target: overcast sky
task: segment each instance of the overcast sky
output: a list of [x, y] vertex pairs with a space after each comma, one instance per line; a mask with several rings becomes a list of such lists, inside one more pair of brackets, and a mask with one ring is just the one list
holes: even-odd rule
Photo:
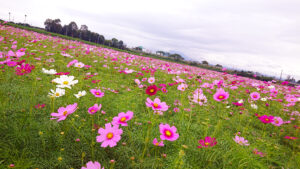
[[82, 0], [78, 1], [54, 0], [49, 1], [37, 0], [0, 0], [0, 18], [7, 20], [9, 11], [15, 22], [24, 22], [24, 15], [27, 14], [27, 23], [36, 26], [44, 27], [43, 23], [48, 18], [60, 18], [63, 24], [67, 24], [74, 20], [78, 26], [86, 24], [91, 31], [104, 35], [106, 39], [116, 38], [123, 41], [129, 46], [142, 46], [153, 51], [159, 50], [168, 51], [177, 51], [192, 59], [200, 61], [206, 60], [210, 63], [241, 69], [257, 71], [262, 73], [279, 76], [282, 69], [284, 76], [291, 75], [300, 81], [300, 0], [146, 0]]

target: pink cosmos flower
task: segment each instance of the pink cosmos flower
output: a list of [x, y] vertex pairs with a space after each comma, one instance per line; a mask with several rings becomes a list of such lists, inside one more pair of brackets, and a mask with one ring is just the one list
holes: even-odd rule
[[255, 148], [253, 151], [253, 153], [259, 155], [260, 157], [264, 157], [264, 153], [260, 152]]
[[94, 104], [93, 106], [88, 109], [88, 113], [90, 114], [94, 114], [99, 111], [100, 111], [100, 110], [102, 106], [101, 104], [97, 105], [99, 104]]
[[32, 65], [27, 64], [23, 64], [21, 65], [17, 67], [16, 67], [15, 71], [16, 75], [22, 75], [26, 74], [31, 73], [31, 72], [35, 67]]
[[283, 137], [286, 139], [294, 140], [299, 139], [297, 137], [287, 136]]
[[105, 169], [103, 168], [105, 167], [101, 168], [101, 164], [99, 162], [95, 161], [94, 163], [91, 161], [89, 161], [86, 165], [86, 167], [82, 167], [81, 169]]
[[260, 94], [258, 92], [254, 92], [250, 94], [251, 99], [255, 101], [259, 99], [260, 98]]
[[78, 60], [74, 60], [70, 61], [67, 65], [67, 67], [69, 67], [78, 62]]
[[9, 61], [5, 64], [7, 64], [7, 66], [11, 67], [15, 67], [17, 64], [17, 62], [13, 61]]
[[271, 123], [276, 126], [280, 126], [284, 123], [281, 117], [274, 117], [273, 119], [273, 123], [272, 121]]
[[199, 147], [198, 145], [198, 148], [202, 148], [211, 147], [215, 146], [217, 143], [216, 139], [214, 138], [212, 138], [208, 136], [203, 140], [200, 140], [198, 141], [200, 145]]
[[259, 119], [261, 121], [264, 123], [271, 123], [275, 120], [272, 119], [275, 117], [271, 116], [263, 115], [264, 116], [260, 116]]
[[99, 97], [100, 98], [104, 96], [104, 92], [103, 92], [99, 89], [91, 89], [90, 91], [95, 97]]
[[127, 111], [126, 113], [122, 112], [117, 115], [119, 116], [114, 117], [112, 123], [114, 125], [128, 126], [127, 121], [131, 120], [133, 116], [134, 113], [131, 111]]
[[234, 139], [235, 142], [241, 145], [249, 146], [251, 144], [248, 144], [248, 140], [245, 140], [244, 137], [240, 137], [236, 135]]
[[162, 89], [161, 87], [161, 91], [164, 93], [167, 93], [168, 92], [166, 88], [164, 87]]
[[161, 140], [175, 141], [176, 140], [179, 138], [179, 134], [177, 132], [176, 134], [177, 128], [174, 126], [170, 127], [170, 125], [169, 124], [165, 124], [161, 123], [159, 126], [159, 129], [161, 134], [160, 136]]
[[181, 91], [185, 91], [185, 89], [189, 86], [187, 84], [181, 83], [182, 84], [178, 85], [177, 89]]
[[64, 120], [68, 117], [67, 116], [75, 112], [77, 108], [77, 103], [75, 103], [70, 105], [69, 105], [65, 107], [61, 107], [58, 109], [58, 113], [51, 113], [51, 117], [52, 116], [54, 117], [50, 119], [57, 119], [57, 122]]
[[155, 139], [154, 137], [153, 143], [152, 141], [153, 145], [163, 147], [164, 145], [163, 141], [158, 142], [156, 137]]
[[155, 98], [153, 102], [150, 98], [147, 98], [146, 106], [149, 107], [153, 108], [152, 109], [152, 110], [157, 111], [166, 111], [168, 110], [168, 106], [165, 102], [161, 102], [159, 98]]
[[228, 99], [229, 95], [229, 93], [224, 91], [224, 89], [220, 88], [216, 90], [218, 91], [213, 95], [214, 100], [219, 101], [225, 100]]
[[25, 55], [25, 50], [27, 49], [22, 48], [20, 49], [16, 52], [16, 57], [20, 57]]
[[98, 131], [98, 133], [101, 135], [96, 137], [97, 142], [102, 142], [101, 147], [106, 147], [108, 146], [113, 147], [117, 145], [117, 141], [118, 143], [121, 138], [121, 134], [122, 136], [123, 130], [121, 129], [119, 129], [119, 125], [113, 125], [112, 127], [111, 123], [107, 123], [106, 125], [105, 123], [105, 130], [104, 128], [100, 128]]

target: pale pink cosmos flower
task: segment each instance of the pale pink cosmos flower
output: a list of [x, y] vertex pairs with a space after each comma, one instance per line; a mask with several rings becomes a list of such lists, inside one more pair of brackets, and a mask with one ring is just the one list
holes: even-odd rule
[[174, 126], [170, 127], [170, 125], [169, 124], [165, 124], [161, 123], [159, 126], [159, 129], [161, 134], [160, 136], [161, 140], [175, 141], [176, 140], [179, 138], [179, 134], [177, 132], [176, 134], [177, 128]]
[[260, 98], [260, 94], [258, 92], [254, 92], [250, 94], [251, 99], [255, 101], [259, 99]]
[[244, 137], [240, 137], [236, 135], [234, 139], [233, 140], [237, 143], [241, 145], [249, 146], [250, 144], [249, 145], [248, 140], [245, 140]]
[[159, 98], [155, 98], [153, 102], [150, 98], [147, 98], [146, 105], [147, 107], [151, 107], [153, 109], [151, 110], [158, 111], [167, 111], [169, 107], [168, 106], [165, 102], [161, 102]]
[[135, 83], [138, 85], [142, 84], [141, 83], [139, 79], [135, 79]]
[[85, 67], [85, 64], [81, 62], [78, 62], [74, 64], [74, 67], [81, 68]]
[[163, 141], [158, 142], [157, 138], [154, 138], [153, 142], [152, 142], [154, 146], [156, 146], [163, 147], [164, 145]]
[[150, 77], [149, 79], [148, 77], [148, 83], [153, 84], [155, 82], [155, 78], [154, 77]]
[[119, 142], [121, 138], [123, 131], [122, 129], [119, 129], [119, 125], [112, 125], [111, 123], [107, 123], [106, 125], [105, 123], [105, 130], [104, 128], [100, 128], [98, 131], [98, 133], [101, 135], [96, 137], [97, 142], [102, 142], [101, 147], [106, 147], [108, 146], [113, 147], [117, 145], [117, 142]]
[[50, 119], [57, 119], [57, 122], [64, 120], [68, 117], [67, 116], [75, 112], [77, 108], [77, 103], [75, 103], [70, 105], [69, 105], [65, 107], [61, 107], [58, 109], [58, 113], [51, 113], [51, 117], [52, 116], [54, 117]]
[[224, 91], [224, 89], [220, 88], [216, 90], [218, 91], [213, 95], [214, 100], [219, 101], [225, 100], [228, 99], [229, 95], [229, 93]]
[[132, 111], [127, 111], [126, 113], [122, 112], [117, 115], [119, 116], [114, 117], [112, 123], [114, 125], [128, 126], [127, 121], [131, 120], [134, 114]]
[[105, 169], [103, 168], [105, 167], [101, 168], [101, 164], [99, 162], [95, 161], [94, 163], [91, 161], [89, 161], [86, 165], [86, 167], [82, 167], [81, 169]]
[[207, 100], [207, 99], [205, 95], [201, 93], [200, 94], [198, 93], [194, 93], [192, 101], [195, 103], [197, 103], [201, 106], [208, 101]]
[[274, 117], [273, 119], [273, 123], [272, 121], [271, 123], [276, 126], [280, 126], [284, 123], [281, 117]]
[[188, 85], [184, 83], [180, 83], [182, 84], [178, 85], [177, 89], [181, 91], [185, 91], [185, 90], [188, 86]]
[[102, 106], [101, 104], [97, 105], [99, 104], [94, 104], [93, 106], [88, 109], [88, 113], [90, 114], [94, 114], [99, 111], [100, 111], [100, 110]]
[[104, 92], [103, 92], [99, 89], [91, 89], [90, 91], [95, 97], [99, 97], [100, 98], [104, 96]]

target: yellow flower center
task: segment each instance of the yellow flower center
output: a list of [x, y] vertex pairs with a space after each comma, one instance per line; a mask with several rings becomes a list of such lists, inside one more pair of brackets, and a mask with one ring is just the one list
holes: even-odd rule
[[93, 113], [96, 111], [93, 109], [90, 111]]
[[210, 144], [207, 142], [204, 143], [206, 146]]
[[60, 94], [58, 93], [54, 94], [57, 96], [60, 96]]
[[109, 139], [111, 139], [113, 137], [113, 133], [108, 133], [106, 137]]
[[182, 91], [183, 90], [186, 88], [182, 87]]
[[66, 116], [68, 112], [66, 110], [65, 112], [64, 110], [63, 115]]
[[269, 121], [268, 117], [266, 120], [265, 118], [265, 121]]
[[274, 122], [277, 124], [280, 122], [277, 120]]
[[168, 137], [171, 136], [171, 132], [168, 130], [166, 130], [165, 133]]
[[126, 119], [126, 117], [123, 117], [119, 120], [122, 122], [124, 122]]
[[222, 95], [221, 95], [217, 98], [222, 99], [225, 97]]
[[154, 144], [157, 146], [160, 144], [158, 142]]
[[96, 95], [100, 95], [100, 93], [98, 92], [96, 92]]
[[68, 85], [70, 83], [68, 81], [64, 81], [63, 83], [64, 85]]
[[159, 104], [155, 103], [152, 105], [156, 108], [159, 106], [157, 105]]
[[153, 93], [154, 91], [154, 89], [150, 89], [150, 92]]

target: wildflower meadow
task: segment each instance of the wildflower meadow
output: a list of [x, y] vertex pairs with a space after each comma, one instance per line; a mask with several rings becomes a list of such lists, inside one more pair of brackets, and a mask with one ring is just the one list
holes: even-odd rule
[[274, 81], [261, 81], [229, 74], [225, 71], [218, 72], [161, 60], [131, 54], [115, 50], [74, 41], [21, 29], [1, 23], [0, 28], [0, 135], [0, 168], [41, 169], [59, 168], [64, 169], [98, 169], [102, 168], [131, 169], [139, 168], [143, 169], [160, 168], [176, 169], [229, 168], [257, 169], [272, 168], [297, 169], [300, 165], [299, 123], [300, 115], [300, 86], [290, 86], [287, 82], [281, 83]]

